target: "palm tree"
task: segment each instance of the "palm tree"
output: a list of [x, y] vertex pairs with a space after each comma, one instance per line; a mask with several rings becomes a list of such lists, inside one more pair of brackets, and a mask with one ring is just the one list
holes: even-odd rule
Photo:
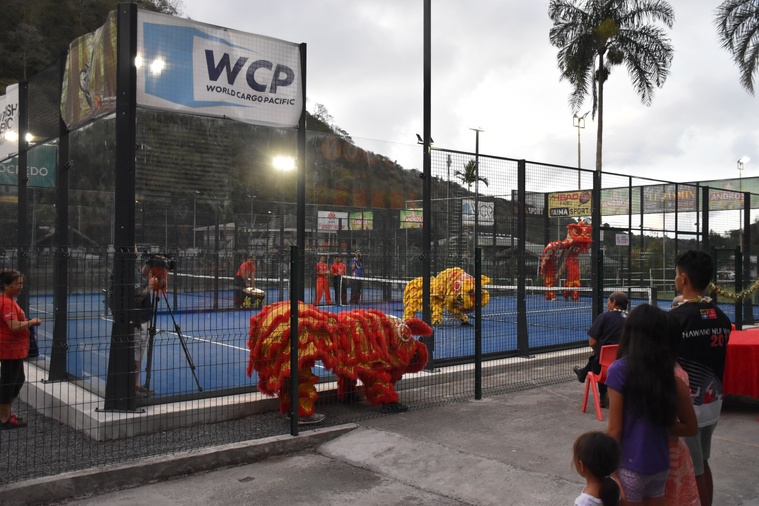
[[726, 0], [718, 7], [716, 20], [718, 35], [723, 47], [732, 53], [733, 59], [740, 71], [740, 83], [749, 93], [754, 94], [754, 76], [759, 73], [759, 12], [759, 2], [755, 0]]
[[471, 191], [471, 186], [478, 180], [482, 182], [488, 187], [488, 179], [482, 176], [478, 176], [477, 163], [475, 160], [471, 160], [464, 165], [464, 171], [456, 170], [453, 175], [458, 178], [462, 183], [466, 185], [468, 190]]
[[673, 56], [673, 48], [663, 29], [650, 23], [659, 21], [671, 28], [674, 22], [674, 11], [665, 0], [550, 0], [549, 15], [554, 24], [549, 33], [550, 42], [559, 49], [557, 59], [562, 79], [567, 79], [574, 88], [568, 101], [574, 114], [579, 111], [588, 93], [592, 93], [592, 117], [597, 119], [596, 171], [601, 171], [602, 163], [603, 101], [603, 87], [609, 77], [612, 66], [624, 64], [644, 105], [651, 105], [655, 86], [660, 88], [666, 79]]

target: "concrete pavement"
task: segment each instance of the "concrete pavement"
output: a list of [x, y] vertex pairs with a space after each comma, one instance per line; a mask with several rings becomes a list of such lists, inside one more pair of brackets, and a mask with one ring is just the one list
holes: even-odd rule
[[[581, 413], [583, 386], [573, 381], [490, 397], [483, 400], [460, 402], [367, 420], [357, 424], [301, 432], [299, 437], [283, 436], [155, 459], [138, 464], [76, 473], [29, 482], [7, 488], [1, 495], [10, 504], [41, 504], [40, 499], [57, 504], [174, 505], [254, 504], [279, 505], [550, 505], [571, 504], [584, 485], [571, 466], [571, 447], [576, 437], [587, 430], [604, 430], [607, 423], [597, 421], [593, 409]], [[714, 505], [759, 505], [759, 401], [743, 398], [728, 398], [714, 438], [711, 462], [715, 483]], [[86, 498], [80, 496], [111, 487], [133, 487]], [[64, 501], [63, 497], [81, 497]]]

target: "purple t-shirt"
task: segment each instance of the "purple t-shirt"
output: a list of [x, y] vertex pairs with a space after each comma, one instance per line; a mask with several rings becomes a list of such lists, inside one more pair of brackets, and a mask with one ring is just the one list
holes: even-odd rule
[[[669, 454], [667, 428], [653, 423], [647, 418], [632, 414], [629, 404], [625, 403], [624, 408], [621, 444], [622, 454], [619, 466], [644, 475], [652, 475], [669, 470]], [[611, 388], [624, 395], [624, 388], [626, 376], [626, 357], [614, 362], [609, 368], [606, 380], [607, 387]]]

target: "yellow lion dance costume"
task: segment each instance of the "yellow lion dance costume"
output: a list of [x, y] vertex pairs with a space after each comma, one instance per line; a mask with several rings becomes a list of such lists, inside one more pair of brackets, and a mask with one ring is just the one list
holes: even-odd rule
[[[430, 280], [431, 320], [433, 325], [442, 323], [444, 309], [458, 318], [462, 325], [470, 325], [467, 313], [474, 311], [475, 307], [475, 278], [460, 268], [456, 267], [444, 270]], [[422, 310], [422, 300], [423, 278], [419, 277], [412, 280], [407, 284], [404, 293], [404, 319], [409, 319]], [[490, 297], [489, 293], [483, 289], [481, 299], [481, 306], [485, 307], [489, 303]], [[483, 286], [490, 283], [491, 279], [485, 275], [481, 275], [481, 282]]]
[[[394, 386], [404, 373], [412, 373], [422, 370], [428, 359], [427, 347], [412, 336], [430, 336], [433, 330], [421, 320], [414, 318], [407, 321], [375, 310], [354, 310], [337, 314], [321, 310], [301, 302], [298, 307], [299, 326], [298, 391], [298, 416], [305, 417], [313, 416], [317, 394], [315, 386], [319, 378], [311, 371], [317, 360], [322, 362], [326, 369], [334, 372], [338, 379], [338, 397], [342, 400], [355, 400], [358, 395], [357, 380], [362, 381], [362, 393], [370, 404], [386, 406], [396, 404], [399, 398]], [[264, 307], [260, 313], [251, 317], [248, 347], [251, 351], [246, 373], [251, 376], [254, 369], [258, 374], [258, 388], [263, 394], [279, 396], [281, 413], [288, 414], [290, 402], [289, 380], [290, 376], [290, 302], [279, 302]]]

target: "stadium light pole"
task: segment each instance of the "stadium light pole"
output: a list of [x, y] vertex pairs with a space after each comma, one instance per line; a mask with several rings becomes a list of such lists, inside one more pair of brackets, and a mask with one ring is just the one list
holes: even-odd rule
[[[285, 218], [284, 199], [284, 185], [281, 177], [280, 182], [280, 226], [279, 249], [279, 264], [278, 268], [279, 274], [279, 301], [283, 301], [284, 297], [283, 267], [284, 249], [284, 222]], [[274, 156], [273, 163], [274, 168], [280, 172], [283, 178], [285, 173], [295, 169], [295, 159], [289, 156]]]
[[589, 110], [581, 116], [579, 116], [575, 113], [573, 117], [573, 126], [577, 128], [577, 134], [578, 140], [577, 144], [578, 148], [578, 190], [582, 189], [581, 188], [581, 173], [579, 169], [581, 169], [581, 129], [585, 129], [585, 123], [586, 117], [589, 113]]

